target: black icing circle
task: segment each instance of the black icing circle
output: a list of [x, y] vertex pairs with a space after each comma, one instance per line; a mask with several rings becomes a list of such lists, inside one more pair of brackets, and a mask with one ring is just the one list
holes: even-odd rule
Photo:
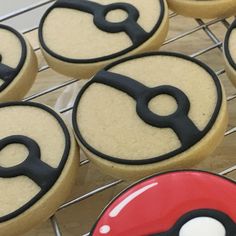
[[224, 52], [227, 59], [229, 63], [233, 68], [235, 71], [236, 69], [236, 64], [231, 55], [231, 53], [229, 47], [229, 41], [231, 34], [234, 29], [236, 29], [236, 19], [231, 25], [226, 34], [224, 44]]
[[67, 128], [61, 117], [58, 114], [48, 107], [41, 104], [36, 103], [32, 102], [10, 102], [0, 104], [0, 109], [5, 107], [18, 106], [24, 106], [35, 107], [43, 110], [47, 112], [56, 119], [62, 130], [63, 130], [65, 142], [65, 148], [59, 164], [57, 168], [53, 168], [40, 160], [40, 148], [35, 140], [25, 136], [20, 135], [14, 135], [0, 139], [0, 151], [5, 147], [10, 144], [16, 143], [24, 145], [28, 150], [29, 154], [25, 161], [20, 164], [13, 167], [5, 168], [0, 166], [0, 178], [10, 178], [20, 176], [26, 176], [38, 185], [41, 189], [37, 195], [24, 205], [15, 211], [11, 213], [0, 218], [0, 223], [11, 219], [19, 215], [24, 212], [31, 207], [47, 193], [53, 186], [56, 182], [60, 176], [67, 161], [69, 155], [71, 143], [69, 133]]
[[[107, 60], [113, 59], [120, 56], [124, 55], [133, 50], [137, 48], [143, 43], [152, 37], [158, 29], [163, 21], [166, 9], [165, 7], [164, 0], [159, 0], [161, 12], [158, 20], [152, 31], [150, 33], [146, 33], [137, 23], [137, 20], [139, 16], [139, 12], [135, 7], [130, 4], [121, 2], [107, 5], [103, 5], [85, 0], [78, 1], [78, 0], [59, 0], [47, 10], [43, 16], [40, 22], [39, 29], [39, 40], [42, 47], [47, 53], [56, 58], [62, 61], [73, 63], [94, 63]], [[127, 33], [133, 43], [133, 45], [124, 50], [114, 54], [97, 58], [89, 59], [74, 59], [65, 57], [58, 54], [53, 51], [49, 48], [44, 40], [43, 33], [43, 28], [44, 22], [47, 17], [54, 8], [65, 8], [81, 10], [94, 15], [94, 23], [99, 29], [110, 33], [125, 32]], [[128, 18], [124, 21], [119, 23], [112, 23], [104, 19], [109, 10], [120, 9], [124, 10], [129, 14]], [[96, 7], [92, 5], [97, 5]]]
[[2, 56], [0, 52], [0, 78], [5, 81], [4, 82], [0, 87], [0, 92], [4, 90], [15, 78], [19, 73], [24, 65], [26, 59], [27, 53], [27, 48], [26, 43], [22, 35], [14, 29], [8, 26], [0, 24], [0, 29], [3, 29], [8, 31], [15, 35], [19, 40], [21, 45], [22, 52], [19, 63], [18, 64], [16, 68], [12, 68], [6, 65], [2, 64], [1, 65]]
[[[207, 134], [214, 124], [218, 116], [218, 114], [221, 108], [222, 100], [222, 88], [217, 76], [210, 68], [200, 61], [181, 54], [168, 52], [152, 52], [125, 58], [108, 66], [103, 70], [97, 73], [92, 80], [91, 80], [82, 88], [77, 97], [73, 109], [72, 120], [75, 133], [81, 143], [92, 153], [106, 160], [122, 164], [135, 165], [151, 164], [166, 160], [175, 156], [185, 151], [193, 146], [203, 138]], [[101, 83], [107, 85], [124, 92], [136, 100], [136, 110], [137, 114], [143, 121], [152, 126], [162, 128], [169, 127], [176, 133], [181, 143], [181, 147], [175, 150], [163, 155], [142, 160], [134, 160], [124, 159], [107, 155], [98, 151], [85, 141], [81, 133], [77, 121], [77, 113], [78, 105], [83, 94], [92, 83]], [[163, 94], [168, 94], [178, 99], [176, 100], [179, 107], [176, 113], [165, 117], [154, 115], [150, 110], [147, 115], [148, 109], [145, 108], [152, 97], [152, 93], [156, 94], [156, 89], [159, 87], [153, 88], [149, 88], [138, 82], [125, 76], [119, 74], [113, 73], [109, 79], [104, 76], [108, 71], [108, 70], [117, 65], [131, 60], [151, 56], [172, 56], [191, 61], [204, 69], [211, 76], [216, 88], [217, 96], [217, 100], [215, 109], [211, 118], [204, 130], [200, 131], [197, 128], [187, 115], [189, 110], [188, 98], [182, 93], [176, 90], [169, 92], [169, 86], [164, 86], [166, 87], [164, 92], [162, 91]], [[118, 80], [121, 75], [124, 79], [122, 80]], [[186, 100], [180, 103], [181, 99]], [[113, 81], [111, 77], [115, 78]], [[141, 103], [139, 102], [141, 97]]]

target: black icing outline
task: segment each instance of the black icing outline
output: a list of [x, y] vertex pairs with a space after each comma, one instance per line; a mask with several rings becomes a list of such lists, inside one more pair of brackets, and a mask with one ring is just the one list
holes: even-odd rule
[[224, 42], [224, 50], [225, 56], [229, 63], [233, 68], [235, 71], [236, 69], [236, 63], [233, 59], [231, 55], [231, 53], [229, 47], [229, 41], [232, 31], [236, 29], [236, 20], [234, 20], [234, 21], [231, 25], [226, 34]]
[[163, 21], [165, 14], [166, 10], [167, 10], [165, 6], [164, 0], [156, 0], [160, 2], [160, 9], [161, 13], [156, 25], [154, 26], [153, 30], [149, 33], [147, 33], [148, 37], [142, 43], [134, 44], [132, 46], [125, 49], [119, 52], [106, 56], [96, 58], [88, 59], [74, 59], [65, 57], [58, 54], [52, 51], [46, 44], [43, 37], [43, 28], [44, 22], [48, 15], [53, 9], [57, 8], [57, 2], [50, 7], [45, 13], [41, 19], [39, 26], [38, 35], [39, 33], [39, 40], [42, 47], [47, 53], [56, 58], [62, 61], [72, 63], [79, 63], [83, 64], [90, 63], [95, 63], [108, 60], [114, 59], [118, 57], [122, 56], [137, 48], [143, 43], [152, 37], [159, 28]]
[[[0, 24], [0, 29], [3, 29], [8, 31], [12, 33], [19, 39], [21, 46], [21, 55], [20, 60], [16, 68], [13, 68], [9, 67], [10, 70], [11, 68], [14, 72], [11, 76], [6, 79], [8, 80], [4, 80], [4, 82], [0, 87], [0, 92], [1, 92], [14, 80], [21, 70], [24, 65], [27, 55], [27, 46], [25, 41], [22, 35], [17, 31], [11, 27], [6, 25]], [[0, 54], [0, 62], [1, 60], [1, 52]], [[5, 65], [7, 70], [8, 68], [8, 66]], [[4, 79], [2, 78], [1, 78], [2, 80]], [[0, 63], [1, 65], [1, 61]]]
[[198, 65], [204, 69], [208, 74], [210, 74], [215, 84], [218, 97], [214, 113], [213, 114], [205, 129], [201, 131], [201, 135], [199, 137], [195, 137], [195, 143], [186, 147], [181, 146], [180, 148], [168, 153], [161, 156], [153, 157], [148, 159], [138, 160], [123, 159], [121, 158], [109, 156], [105, 154], [100, 152], [88, 144], [82, 136], [79, 129], [77, 122], [77, 117], [76, 119], [77, 113], [78, 105], [83, 94], [89, 86], [95, 82], [96, 76], [91, 80], [87, 83], [84, 86], [79, 93], [75, 101], [72, 116], [72, 121], [74, 130], [77, 137], [84, 147], [92, 153], [106, 160], [114, 162], [119, 164], [138, 165], [157, 163], [171, 158], [185, 151], [195, 145], [207, 134], [214, 124], [217, 118], [222, 105], [223, 97], [221, 85], [216, 74], [206, 65], [200, 61], [194, 58], [192, 58], [182, 54], [170, 52], [150, 52], [152, 53], [147, 53], [133, 56], [126, 58], [120, 60], [111, 64], [103, 69], [106, 71], [115, 66], [122, 63], [127, 61], [144, 57], [155, 56], [172, 56], [187, 60], [192, 62]]
[[[236, 184], [236, 182], [233, 180], [222, 175], [217, 174], [202, 170], [188, 169], [184, 169], [182, 170], [178, 170], [168, 171], [152, 175], [144, 178], [132, 184], [123, 190], [112, 199], [106, 206], [102, 211], [98, 217], [90, 232], [89, 231], [89, 236], [93, 236], [94, 231], [96, 228], [100, 220], [113, 202], [115, 202], [118, 198], [137, 185], [148, 180], [156, 177], [173, 173], [186, 173], [184, 172], [191, 173], [201, 173], [211, 175], [225, 180], [231, 183]], [[212, 216], [217, 219], [218, 218], [218, 214], [223, 215], [227, 216], [226, 217], [232, 219], [224, 213], [221, 212], [216, 210], [210, 209], [199, 209], [194, 211], [189, 212], [179, 219], [177, 222], [168, 232], [172, 230], [174, 231], [176, 226], [176, 228], [180, 228], [184, 224], [179, 225], [180, 223], [185, 222], [186, 222], [191, 219], [195, 218], [198, 214], [202, 216]], [[171, 235], [173, 234], [158, 233], [154, 233], [146, 236], [173, 236]], [[224, 236], [233, 236], [227, 232], [227, 235]], [[224, 222], [220, 222], [224, 225], [225, 227]], [[174, 236], [179, 236], [178, 233], [177, 235], [172, 235]], [[184, 219], [189, 219], [186, 221], [184, 221]], [[236, 228], [232, 230], [234, 230], [235, 232]], [[215, 214], [213, 213], [211, 212], [215, 212]]]
[[[45, 163], [44, 162], [44, 166], [48, 166], [54, 172], [53, 175], [54, 175], [50, 180], [44, 181], [43, 179], [39, 179], [38, 183], [42, 183], [42, 186], [40, 186], [41, 190], [39, 193], [24, 205], [13, 212], [2, 217], [0, 217], [0, 223], [10, 220], [15, 217], [16, 217], [21, 214], [27, 210], [31, 207], [39, 200], [52, 188], [59, 178], [65, 166], [68, 159], [69, 153], [70, 153], [71, 141], [69, 132], [64, 122], [60, 116], [54, 111], [50, 108], [44, 105], [38, 103], [30, 102], [22, 102], [18, 101], [20, 102], [13, 102], [1, 103], [0, 105], [0, 109], [5, 107], [18, 106], [26, 106], [35, 107], [43, 110], [47, 112], [56, 119], [56, 120], [60, 126], [63, 131], [65, 140], [65, 148], [60, 162], [57, 168], [54, 168], [50, 167]], [[21, 173], [15, 170], [19, 167], [17, 165], [16, 168], [11, 166], [10, 170], [14, 172], [10, 175], [15, 177], [18, 176], [24, 175], [24, 173]], [[0, 174], [0, 177], [7, 178], [9, 173], [4, 173], [2, 174], [6, 176], [5, 177]], [[20, 163], [21, 168], [24, 172], [25, 165], [24, 164], [22, 167]], [[31, 162], [30, 162], [25, 164], [29, 166], [33, 163]], [[40, 149], [35, 151], [37, 152], [41, 150]], [[4, 169], [8, 169], [9, 168], [4, 168]], [[18, 143], [20, 142], [16, 142], [14, 143]], [[2, 141], [1, 139], [0, 142]], [[10, 142], [13, 143], [15, 142]]]

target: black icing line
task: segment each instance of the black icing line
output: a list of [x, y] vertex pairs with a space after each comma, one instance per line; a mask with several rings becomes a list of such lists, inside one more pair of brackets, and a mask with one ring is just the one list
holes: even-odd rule
[[[74, 59], [65, 57], [58, 54], [50, 49], [46, 44], [43, 37], [43, 28], [44, 22], [52, 10], [56, 8], [70, 8], [74, 9], [73, 6], [73, 2], [78, 0], [71, 0], [61, 1], [59, 0], [46, 11], [42, 18], [40, 22], [38, 33], [39, 33], [39, 40], [42, 47], [47, 53], [56, 58], [62, 61], [76, 64], [78, 63], [82, 64], [91, 63], [95, 63], [99, 62], [113, 59], [124, 55], [132, 51], [137, 48], [143, 43], [152, 37], [159, 28], [163, 21], [166, 10], [164, 0], [156, 0], [160, 2], [160, 16], [156, 24], [153, 29], [150, 33], [146, 33], [137, 23], [127, 24], [128, 21], [122, 22], [126, 24], [125, 28], [131, 32], [135, 31], [135, 35], [129, 35], [133, 41], [133, 45], [122, 51], [106, 56], [96, 58], [88, 59]], [[116, 27], [120, 30], [114, 30], [110, 29], [105, 31], [112, 33], [116, 32], [121, 32], [121, 27], [119, 23], [115, 23], [118, 25]], [[105, 26], [102, 22], [102, 26], [99, 21], [95, 21], [95, 25], [100, 28]], [[117, 4], [121, 4], [119, 3], [107, 5], [108, 10]], [[135, 13], [132, 13], [134, 18], [135, 20]], [[142, 40], [140, 41], [139, 37], [142, 37]], [[100, 15], [100, 19], [102, 18]], [[144, 38], [144, 34], [146, 35]], [[121, 7], [118, 8], [121, 9]], [[131, 4], [126, 4], [129, 5]]]
[[26, 159], [21, 163], [15, 166], [6, 168], [0, 166], [0, 176], [3, 178], [10, 178], [20, 176], [26, 176], [36, 183], [42, 189], [46, 191], [51, 184], [54, 180], [56, 173], [55, 169], [51, 167], [47, 164], [40, 160], [41, 154], [40, 148], [37, 143], [32, 139], [28, 137], [20, 135], [13, 135], [7, 137], [0, 140], [0, 151], [6, 147], [11, 144], [19, 144], [24, 145], [27, 149], [29, 153]]
[[236, 64], [231, 55], [231, 53], [229, 47], [229, 41], [231, 34], [233, 30], [236, 30], [236, 19], [231, 25], [226, 34], [224, 42], [224, 51], [226, 58], [231, 66], [232, 66], [233, 69], [236, 70]]
[[137, 165], [149, 164], [156, 163], [169, 159], [189, 149], [203, 138], [209, 131], [213, 126], [218, 116], [218, 114], [221, 108], [222, 100], [222, 90], [221, 85], [216, 75], [210, 68], [200, 61], [196, 59], [186, 56], [182, 54], [169, 52], [153, 52], [151, 53], [147, 53], [129, 57], [128, 58], [124, 58], [107, 66], [104, 70], [107, 71], [113, 67], [117, 65], [127, 61], [144, 57], [155, 56], [174, 56], [183, 59], [188, 60], [200, 66], [209, 74], [210, 74], [215, 84], [218, 98], [215, 109], [211, 118], [208, 124], [205, 129], [201, 131], [201, 133], [193, 138], [195, 143], [190, 144], [185, 146], [181, 146], [180, 148], [173, 151], [169, 153], [159, 156], [141, 160], [136, 160], [124, 159], [117, 157], [113, 157], [100, 152], [87, 143], [80, 132], [77, 122], [77, 113], [78, 105], [83, 94], [89, 86], [96, 82], [96, 76], [91, 80], [87, 83], [85, 85], [81, 90], [78, 95], [75, 101], [73, 111], [72, 117], [72, 121], [75, 133], [78, 138], [84, 147], [92, 153], [99, 157], [100, 157], [106, 160], [120, 164]]
[[4, 82], [0, 87], [0, 92], [1, 92], [14, 80], [21, 70], [25, 63], [25, 62], [27, 55], [27, 48], [26, 43], [22, 35], [14, 29], [6, 25], [4, 25], [0, 24], [0, 29], [3, 29], [8, 31], [15, 35], [19, 40], [21, 45], [21, 50], [22, 54], [21, 55], [20, 60], [16, 68], [12, 68], [6, 65], [2, 64], [1, 65], [2, 57], [1, 52], [0, 55], [0, 80], [1, 78]]
[[[92, 236], [96, 227], [99, 222], [99, 221], [103, 216], [113, 202], [114, 202], [120, 197], [135, 186], [139, 184], [155, 177], [156, 177], [173, 173], [185, 173], [183, 172], [192, 173], [200, 173], [207, 174], [218, 177], [234, 184], [236, 184], [235, 181], [225, 176], [221, 176], [215, 173], [207, 172], [209, 171], [199, 170], [188, 169], [185, 169], [181, 170], [176, 170], [163, 172], [158, 174], [154, 174], [137, 181], [126, 188], [116, 195], [106, 206], [102, 211], [98, 217], [89, 234], [89, 236]], [[228, 236], [233, 236], [231, 235], [225, 235]], [[162, 235], [160, 236], [164, 236], [166, 235]]]
[[[188, 98], [182, 91], [175, 87], [167, 85], [159, 86], [151, 88], [147, 87], [143, 84], [126, 76], [102, 70], [95, 75], [93, 79], [94, 83], [100, 83], [117, 89], [127, 94], [132, 97], [136, 100], [136, 111], [138, 115], [143, 121], [152, 126], [159, 128], [170, 128], [175, 131], [176, 134], [181, 142], [181, 144], [187, 148], [191, 146], [201, 138], [201, 133], [195, 125], [189, 118], [188, 115], [190, 108], [190, 102]], [[166, 94], [173, 97], [178, 105], [177, 110], [173, 113], [167, 116], [161, 116], [152, 112], [149, 108], [148, 105], [151, 99], [159, 95], [164, 95], [162, 94]], [[182, 130], [186, 130], [183, 134]]]
[[[0, 108], [15, 106], [26, 106], [35, 107], [43, 110], [47, 112], [56, 119], [63, 131], [65, 140], [65, 148], [60, 162], [58, 168], [53, 168], [48, 165], [40, 160], [39, 154], [40, 150], [36, 142], [29, 138], [23, 139], [24, 136], [18, 135], [13, 138], [12, 140], [11, 136], [0, 140], [0, 150], [11, 143], [20, 143], [24, 145], [28, 148], [34, 149], [29, 152], [30, 157], [28, 156], [26, 160], [22, 163], [17, 166], [9, 168], [0, 167], [0, 177], [4, 178], [15, 177], [20, 175], [27, 176], [40, 186], [41, 190], [37, 195], [24, 205], [15, 211], [11, 213], [0, 218], [0, 223], [11, 219], [19, 215], [27, 210], [31, 207], [45, 195], [53, 186], [57, 181], [61, 174], [67, 161], [69, 154], [71, 145], [70, 136], [69, 132], [64, 122], [60, 116], [54, 111], [50, 108], [41, 104], [36, 103], [32, 102], [9, 102], [7, 103], [1, 103]], [[39, 176], [36, 176], [38, 172]]]
[[0, 55], [0, 79], [4, 81], [4, 83], [8, 82], [8, 81], [12, 79], [10, 78], [14, 78], [15, 70], [15, 69], [4, 64], [1, 64], [2, 60], [2, 55]]

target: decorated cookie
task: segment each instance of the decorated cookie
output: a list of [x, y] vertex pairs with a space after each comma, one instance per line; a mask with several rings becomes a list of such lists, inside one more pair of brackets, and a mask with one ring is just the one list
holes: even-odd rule
[[236, 1], [234, 0], [167, 0], [168, 5], [170, 9], [178, 13], [179, 14], [190, 17], [199, 18], [211, 18], [224, 17], [233, 16], [236, 12]]
[[160, 47], [166, 36], [168, 29], [168, 12], [166, 0], [103, 0], [59, 0], [47, 10], [42, 19], [39, 28], [39, 38], [43, 53], [48, 63], [52, 68], [61, 73], [70, 76], [82, 78], [89, 78], [102, 68], [112, 62], [122, 57], [150, 50], [155, 50]]
[[79, 158], [75, 141], [73, 137], [60, 116], [49, 107], [35, 103], [12, 102], [0, 104], [0, 120], [1, 124], [0, 133], [0, 188], [1, 192], [0, 199], [0, 235], [9, 236], [16, 236], [28, 230], [37, 224], [49, 218], [66, 199], [74, 183]]
[[108, 173], [118, 177], [137, 177], [177, 167], [191, 166], [213, 151], [223, 137], [227, 124], [227, 111], [226, 102], [220, 82], [212, 70], [198, 60], [179, 54], [163, 52], [140, 55], [124, 59], [114, 63], [99, 72], [82, 88], [75, 102], [73, 113], [73, 125], [79, 143], [90, 159]]
[[236, 235], [236, 208], [235, 201], [236, 187], [235, 182], [220, 176], [206, 172], [196, 171], [181, 171], [179, 172], [171, 172], [154, 176], [140, 182], [129, 188], [122, 193], [114, 200], [109, 205], [100, 216], [90, 235], [97, 236], [135, 236], [139, 235], [160, 236], [229, 236]]
[[224, 50], [225, 66], [227, 74], [234, 86], [236, 86], [236, 48], [235, 44], [236, 40], [236, 21], [234, 21], [228, 30], [225, 38], [224, 45]]
[[22, 35], [12, 28], [8, 26], [0, 24], [0, 80], [0, 102], [14, 100], [21, 100], [31, 87], [35, 79], [38, 70], [38, 66], [36, 56], [33, 50], [30, 45], [27, 41]]

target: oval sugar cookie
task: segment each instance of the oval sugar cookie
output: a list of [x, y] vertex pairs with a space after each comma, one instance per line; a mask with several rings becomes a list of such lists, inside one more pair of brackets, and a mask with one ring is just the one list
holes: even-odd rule
[[197, 18], [211, 18], [226, 17], [233, 16], [236, 12], [236, 1], [234, 0], [167, 0], [168, 5], [170, 9], [181, 15]]
[[192, 165], [213, 151], [223, 137], [227, 124], [227, 106], [220, 82], [214, 72], [208, 67], [199, 61], [180, 54], [165, 52], [150, 53], [127, 58], [112, 64], [99, 72], [82, 88], [75, 102], [73, 113], [73, 125], [77, 138], [83, 149], [90, 159], [110, 174], [123, 178], [141, 176], [167, 169]]
[[235, 45], [236, 39], [236, 20], [235, 20], [230, 27], [227, 32], [226, 35], [224, 42], [224, 51], [225, 67], [227, 74], [234, 86], [236, 86], [236, 49]]
[[130, 187], [113, 200], [101, 215], [89, 235], [92, 236], [134, 236], [138, 235], [161, 236], [230, 236], [236, 235], [236, 208], [235, 201], [236, 187], [235, 182], [226, 178], [208, 172], [196, 171], [175, 171], [153, 176], [141, 181]]
[[164, 40], [168, 30], [168, 10], [166, 0], [125, 0], [121, 1], [115, 0], [59, 0], [47, 10], [41, 21], [39, 29], [39, 38], [43, 53], [49, 65], [55, 70], [65, 75], [82, 78], [89, 78], [105, 66], [118, 59], [125, 56], [159, 48]]
[[74, 183], [79, 159], [76, 143], [73, 137], [60, 116], [50, 108], [40, 104], [34, 103], [13, 102], [0, 104], [0, 120], [1, 124], [0, 133], [0, 189], [2, 194], [0, 196], [0, 235], [9, 236], [19, 235], [36, 225], [48, 219], [65, 200], [68, 196]]
[[12, 28], [8, 26], [0, 24], [0, 41], [1, 39], [0, 48], [0, 102], [6, 101], [17, 100], [21, 100], [31, 87], [34, 82], [38, 69], [37, 59], [35, 54], [33, 50], [28, 42], [22, 35]]

